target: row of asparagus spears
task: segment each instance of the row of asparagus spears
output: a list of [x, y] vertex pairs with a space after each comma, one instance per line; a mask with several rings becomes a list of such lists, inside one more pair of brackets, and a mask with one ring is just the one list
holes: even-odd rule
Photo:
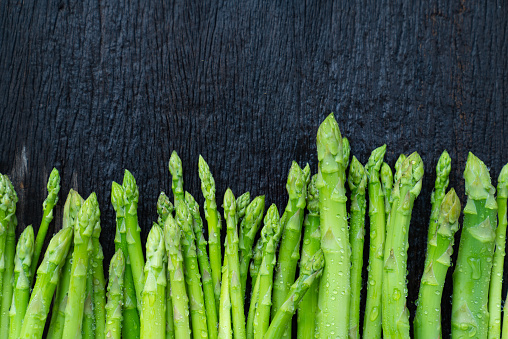
[[[374, 150], [364, 167], [354, 155], [350, 160], [349, 140], [342, 135], [332, 113], [319, 127], [317, 137], [318, 173], [312, 176], [309, 165], [302, 168], [293, 161], [287, 180], [288, 202], [281, 216], [274, 203], [265, 211], [265, 196], [252, 198], [248, 192], [236, 198], [229, 188], [222, 201], [224, 223], [217, 207], [215, 182], [209, 167], [200, 155], [198, 167], [204, 201], [203, 207], [206, 225], [202, 219], [200, 207], [193, 196], [184, 190], [182, 163], [176, 152], [172, 153], [169, 164], [172, 181], [173, 203], [163, 191], [157, 202], [157, 220], [150, 229], [143, 254], [137, 211], [139, 193], [134, 176], [126, 169], [122, 184], [112, 182], [111, 201], [116, 213], [115, 253], [110, 262], [107, 284], [104, 276], [99, 204], [94, 192], [85, 200], [74, 190], [69, 191], [64, 207], [62, 229], [52, 237], [41, 261], [41, 254], [60, 188], [60, 178], [56, 168], [51, 172], [48, 182], [48, 196], [43, 205], [43, 218], [35, 238], [32, 226], [26, 226], [15, 244], [17, 195], [8, 177], [0, 174], [0, 338], [80, 338], [292, 338], [406, 338], [410, 337], [410, 318], [407, 306], [407, 259], [409, 227], [414, 203], [420, 192], [424, 173], [422, 160], [416, 152], [408, 156], [401, 154], [393, 170], [384, 160], [386, 144]], [[507, 219], [508, 165], [503, 168], [498, 179], [497, 194], [484, 163], [470, 152], [464, 173], [467, 202], [464, 208], [463, 228], [453, 278], [452, 315], [452, 337], [500, 338], [503, 323], [503, 336], [508, 336], [508, 320], [501, 322], [501, 296]], [[441, 338], [441, 299], [448, 269], [451, 265], [455, 234], [459, 230], [460, 201], [453, 188], [448, 191], [451, 157], [444, 151], [437, 164], [426, 256], [412, 332], [415, 338]], [[369, 259], [365, 310], [360, 310], [366, 214], [369, 210]]]

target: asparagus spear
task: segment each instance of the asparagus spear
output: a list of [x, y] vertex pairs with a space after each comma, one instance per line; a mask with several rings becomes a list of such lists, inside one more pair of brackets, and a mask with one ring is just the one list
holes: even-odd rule
[[338, 125], [332, 113], [324, 121], [319, 128], [317, 136], [318, 166], [318, 178], [316, 184], [319, 190], [321, 245], [325, 259], [325, 267], [320, 282], [318, 305], [319, 309], [317, 316], [317, 329], [319, 336], [326, 338], [335, 337], [346, 338], [348, 334], [349, 322], [350, 288], [350, 251], [347, 216], [345, 187], [347, 162], [345, 158], [346, 154]]
[[258, 275], [263, 255], [264, 247], [267, 243], [263, 242], [262, 238], [259, 238], [254, 248], [253, 253], [253, 258], [251, 263], [250, 264], [251, 287], [254, 288]]
[[[391, 178], [386, 172], [382, 174], [382, 169], [385, 164], [383, 161], [386, 151], [386, 144], [373, 150], [365, 167], [369, 181], [368, 184], [369, 206], [370, 232], [370, 241], [367, 292], [363, 329], [363, 334], [364, 338], [368, 339], [372, 338], [377, 339], [381, 339], [382, 319], [381, 315], [382, 303], [383, 261], [383, 255], [385, 239], [386, 220], [385, 211], [385, 202], [389, 210], [390, 204], [385, 198], [390, 193], [392, 185], [388, 185]], [[383, 189], [382, 184], [386, 182], [386, 189]], [[391, 173], [389, 166], [388, 167], [389, 173]], [[383, 177], [386, 181], [382, 181]]]
[[[401, 173], [401, 169], [404, 162], [407, 158], [408, 157], [404, 154], [400, 154], [396, 162], [394, 167], [395, 169], [394, 182], [396, 183], [400, 177]], [[393, 199], [391, 198], [390, 202], [392, 202]]]
[[362, 164], [353, 156], [349, 171], [348, 183], [351, 192], [350, 223], [351, 230], [349, 236], [352, 251], [351, 260], [351, 296], [350, 311], [349, 338], [360, 338], [360, 303], [362, 283], [363, 254], [365, 227], [366, 197], [367, 175]]
[[[304, 230], [302, 250], [302, 254], [300, 262], [300, 275], [305, 274], [310, 275], [310, 271], [307, 270], [310, 260], [320, 248], [319, 210], [319, 202], [318, 191], [316, 185], [317, 175], [313, 175], [307, 189], [307, 204], [308, 213], [304, 222]], [[319, 277], [316, 277], [316, 281], [313, 282], [309, 289], [303, 297], [299, 304], [297, 322], [298, 320], [297, 333], [297, 339], [315, 338], [314, 334], [315, 330], [315, 319], [317, 310]]]
[[164, 227], [165, 242], [168, 261], [168, 266], [170, 281], [174, 313], [175, 338], [180, 339], [190, 339], [191, 335], [189, 317], [189, 301], [186, 290], [183, 268], [183, 257], [181, 251], [180, 238], [181, 240], [180, 228], [170, 213], [167, 218]]
[[93, 279], [91, 270], [92, 260], [92, 249], [90, 245], [89, 259], [88, 268], [86, 276], [86, 288], [85, 293], [86, 297], [84, 303], [83, 317], [82, 330], [82, 339], [93, 339], [95, 335], [94, 328], [95, 316], [94, 318], [93, 284]]
[[497, 204], [495, 198], [495, 188], [492, 186], [488, 169], [483, 162], [471, 153], [469, 153], [464, 174], [466, 193], [468, 197], [463, 211], [464, 215], [463, 224], [456, 265], [453, 275], [452, 318], [452, 338], [460, 338], [473, 335], [478, 338], [486, 338], [488, 333], [488, 295], [493, 256], [496, 236], [495, 232], [497, 224]]
[[146, 244], [146, 251], [147, 259], [144, 270], [145, 276], [145, 282], [142, 297], [141, 328], [141, 338], [164, 338], [166, 334], [166, 323], [165, 314], [166, 316], [165, 303], [166, 299], [165, 295], [166, 289], [166, 261], [165, 252], [164, 235], [160, 227], [155, 223], [148, 236]]
[[[286, 187], [289, 196], [289, 200], [285, 210], [287, 223], [283, 226], [282, 240], [280, 244], [279, 255], [273, 288], [273, 303], [271, 311], [272, 320], [278, 310], [284, 303], [291, 287], [295, 280], [296, 270], [300, 254], [300, 244], [304, 213], [306, 202], [306, 193], [307, 187], [305, 175], [299, 165], [293, 161], [288, 177]], [[286, 331], [283, 337], [287, 338], [291, 338], [291, 323], [288, 323]]]
[[263, 257], [257, 280], [259, 280], [259, 289], [256, 312], [254, 320], [254, 339], [263, 338], [269, 326], [271, 302], [275, 261], [275, 253], [282, 234], [282, 229], [276, 204], [272, 204], [268, 210], [264, 220], [264, 226], [261, 232], [261, 236], [266, 245], [263, 252]]
[[84, 304], [86, 296], [86, 278], [88, 269], [90, 238], [96, 223], [99, 222], [100, 213], [96, 196], [93, 192], [84, 202], [78, 214], [78, 219], [74, 231], [74, 248], [70, 282], [69, 286], [68, 301], [65, 313], [65, 320], [62, 338], [79, 338], [81, 334], [84, 308]]
[[226, 250], [228, 261], [228, 271], [229, 277], [231, 306], [232, 310], [232, 317], [233, 331], [235, 339], [246, 339], [246, 334], [245, 319], [243, 298], [240, 279], [240, 272], [239, 251], [238, 244], [239, 240], [238, 235], [238, 220], [236, 214], [236, 201], [231, 189], [228, 188], [225, 193], [224, 198], [224, 216], [226, 220], [227, 230], [227, 246]]
[[125, 259], [121, 249], [118, 249], [110, 261], [109, 273], [108, 292], [107, 303], [105, 308], [106, 310], [105, 337], [113, 339], [121, 339], [122, 311], [122, 307], [124, 286]]
[[71, 244], [73, 234], [73, 230], [70, 226], [59, 231], [51, 240], [46, 251], [42, 262], [37, 271], [37, 278], [34, 289], [33, 289], [23, 322], [19, 338], [28, 338], [33, 339], [42, 337], [48, 312], [51, 304], [51, 299], [54, 293], [58, 279], [59, 273]]
[[173, 151], [170, 158], [168, 167], [172, 177], [172, 192], [173, 190], [175, 209], [176, 209], [180, 203], [184, 203], [185, 199], [183, 185], [183, 173], [182, 162], [176, 151]]
[[393, 175], [392, 171], [390, 167], [387, 163], [383, 162], [381, 166], [380, 175], [380, 179], [382, 188], [384, 195], [384, 199], [385, 217], [386, 221], [385, 226], [388, 222], [388, 218], [390, 213], [391, 207], [390, 199], [393, 186]]
[[507, 222], [507, 209], [508, 187], [508, 164], [502, 168], [498, 178], [497, 193], [498, 217], [498, 226], [496, 230], [496, 239], [494, 256], [489, 295], [489, 339], [496, 338], [500, 338], [501, 332], [501, 315], [502, 285], [503, 269], [505, 253], [506, 232]]
[[300, 274], [300, 276], [292, 286], [286, 300], [275, 315], [264, 337], [266, 339], [277, 339], [282, 338], [289, 323], [298, 305], [307, 292], [312, 287], [313, 283], [322, 273], [324, 265], [324, 259], [322, 250], [318, 250], [311, 260], [307, 262], [305, 272]]
[[216, 191], [215, 186], [215, 182], [208, 165], [201, 155], [199, 157], [199, 174], [201, 181], [201, 187], [205, 202], [204, 209], [208, 227], [208, 235], [209, 253], [213, 285], [214, 285], [214, 290], [216, 306], [219, 305], [221, 274], [221, 241], [220, 237], [221, 231], [221, 224], [220, 215], [217, 211], [217, 208], [215, 195]]
[[158, 219], [158, 223], [161, 228], [165, 227], [164, 226], [165, 221], [168, 215], [173, 213], [174, 208], [168, 196], [163, 192], [161, 192], [158, 199], [157, 206]]
[[32, 226], [28, 225], [19, 237], [16, 249], [14, 275], [14, 290], [10, 312], [9, 338], [18, 338], [20, 334], [23, 320], [27, 308], [30, 295], [30, 287], [31, 263], [34, 247], [34, 234]]
[[246, 192], [240, 196], [236, 199], [236, 213], [238, 221], [238, 224], [241, 224], [241, 222], [245, 216], [246, 212], [246, 210], [250, 202], [250, 192]]
[[218, 334], [218, 338], [223, 339], [232, 339], [233, 337], [232, 327], [231, 312], [230, 288], [229, 283], [228, 257], [226, 252], [224, 259], [224, 262], [222, 272], [222, 280], [220, 302], [219, 327]]
[[100, 222], [96, 222], [92, 236], [92, 240], [93, 248], [91, 266], [93, 282], [93, 306], [95, 323], [94, 328], [94, 338], [99, 339], [104, 338], [105, 332], [105, 321], [106, 323], [105, 308], [106, 303], [105, 290], [106, 286], [103, 267], [103, 261], [104, 257], [102, 247], [99, 240], [101, 229]]
[[447, 271], [451, 263], [451, 256], [453, 252], [454, 234], [459, 229], [458, 218], [460, 216], [461, 208], [459, 199], [453, 188], [446, 195], [440, 207], [436, 224], [436, 231], [428, 241], [430, 245], [427, 255], [425, 269], [422, 277], [417, 305], [417, 309], [414, 322], [414, 332], [415, 338], [442, 338], [441, 323], [441, 300]]
[[39, 260], [43, 245], [45, 240], [49, 225], [53, 218], [53, 209], [58, 201], [58, 195], [60, 188], [60, 176], [58, 171], [55, 167], [51, 172], [47, 183], [47, 187], [48, 195], [43, 204], [43, 215], [41, 223], [39, 228], [37, 232], [37, 236], [35, 242], [35, 248], [33, 258], [31, 265], [31, 275], [33, 280]]
[[253, 339], [254, 337], [254, 322], [258, 304], [259, 300], [258, 301], [260, 283], [259, 279], [256, 279], [254, 284], [252, 287], [252, 291], [251, 295], [247, 321], [246, 328], [246, 333], [247, 339]]
[[199, 209], [199, 207], [191, 193], [185, 192], [185, 199], [193, 220], [192, 224], [197, 246], [197, 258], [202, 279], [205, 307], [207, 324], [208, 328], [208, 336], [213, 339], [217, 338], [218, 333], [217, 327], [218, 323], [217, 308], [215, 304], [215, 299], [213, 287], [213, 282], [211, 276], [211, 271], [210, 264], [208, 260], [207, 251], [206, 247], [207, 243], [203, 234], [203, 225]]

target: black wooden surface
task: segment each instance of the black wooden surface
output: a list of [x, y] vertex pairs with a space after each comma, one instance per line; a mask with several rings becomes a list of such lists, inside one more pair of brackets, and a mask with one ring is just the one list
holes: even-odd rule
[[[220, 199], [228, 186], [238, 195], [248, 190], [254, 195], [264, 194], [282, 210], [286, 202], [285, 181], [291, 160], [310, 163], [313, 171], [317, 170], [315, 135], [320, 123], [328, 113], [334, 112], [344, 135], [351, 139], [352, 153], [365, 163], [371, 150], [385, 142], [388, 146], [386, 161], [393, 165], [399, 153], [419, 152], [426, 166], [423, 189], [415, 205], [410, 233], [409, 264], [409, 307], [412, 314], [422, 271], [434, 167], [442, 150], [447, 149], [453, 159], [450, 188], [454, 186], [465, 203], [462, 173], [468, 151], [472, 151], [488, 165], [495, 180], [508, 155], [504, 135], [508, 128], [508, 66], [508, 10], [506, 1], [377, 1], [188, 1], [0, 1], [0, 172], [8, 174], [15, 184], [20, 200], [18, 204], [19, 234], [24, 225], [40, 223], [47, 176], [54, 165], [62, 175], [62, 188], [52, 229], [61, 228], [61, 211], [68, 189], [75, 188], [85, 197], [97, 191], [102, 213], [102, 238], [107, 262], [113, 253], [114, 213], [110, 203], [111, 181], [121, 181], [125, 167], [134, 173], [140, 189], [139, 216], [144, 240], [156, 215], [155, 205], [159, 191], [170, 193], [170, 179], [167, 165], [171, 151], [176, 150], [184, 162], [185, 188], [202, 201], [197, 170], [198, 153], [204, 156], [214, 173]], [[445, 290], [443, 305], [445, 337], [449, 330], [451, 279]]]

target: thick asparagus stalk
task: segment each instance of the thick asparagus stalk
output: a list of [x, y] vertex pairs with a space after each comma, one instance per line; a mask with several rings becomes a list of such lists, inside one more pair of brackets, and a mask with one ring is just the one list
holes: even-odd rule
[[453, 188], [445, 196], [440, 208], [436, 222], [436, 231], [428, 241], [430, 245], [430, 251], [427, 252], [426, 264], [421, 281], [416, 313], [414, 323], [414, 335], [416, 339], [437, 338], [442, 338], [441, 323], [441, 300], [447, 272], [448, 269], [451, 265], [451, 256], [453, 252], [454, 234], [459, 228], [458, 220], [461, 210], [460, 201]]
[[390, 167], [387, 163], [383, 162], [381, 166], [380, 175], [380, 179], [382, 188], [384, 195], [384, 202], [386, 225], [387, 223], [391, 208], [390, 197], [391, 199], [391, 194], [393, 187], [393, 175], [392, 171]]
[[27, 338], [31, 339], [42, 338], [46, 320], [58, 279], [59, 274], [72, 240], [73, 230], [70, 226], [59, 231], [51, 240], [46, 251], [42, 262], [37, 271], [37, 277], [34, 289], [33, 289], [24, 319], [19, 338]]
[[99, 339], [104, 338], [106, 317], [105, 312], [106, 298], [105, 293], [106, 285], [103, 267], [103, 261], [104, 257], [102, 247], [99, 240], [101, 229], [100, 222], [97, 222], [92, 233], [92, 240], [93, 248], [91, 262], [91, 267], [93, 282], [93, 306], [95, 323], [94, 326], [94, 338]]
[[251, 199], [250, 194], [250, 192], [246, 192], [240, 196], [236, 199], [236, 213], [239, 226], [241, 222], [245, 216], [246, 212], [246, 210], [249, 204]]
[[406, 306], [407, 292], [406, 278], [407, 268], [408, 235], [413, 205], [421, 190], [424, 169], [422, 159], [415, 151], [402, 163], [397, 181], [392, 192], [392, 206], [389, 223], [387, 227], [384, 254], [384, 260], [382, 310], [383, 338], [409, 338], [409, 313]]
[[[408, 157], [404, 154], [400, 154], [395, 164], [394, 169], [395, 167], [394, 183], [396, 183], [400, 177], [401, 173], [401, 169], [404, 162], [407, 158]], [[390, 202], [392, 203], [393, 198], [390, 198]]]
[[[383, 173], [384, 164], [383, 161], [386, 151], [386, 144], [373, 150], [365, 167], [369, 181], [368, 186], [369, 203], [370, 237], [368, 276], [366, 304], [363, 328], [363, 336], [367, 339], [380, 339], [382, 331], [382, 301], [383, 263], [386, 224], [385, 207], [385, 202], [390, 208], [390, 203], [384, 198], [391, 193], [392, 186], [389, 182], [392, 176], [387, 175], [387, 170]], [[387, 189], [383, 189], [383, 177], [386, 181]], [[389, 173], [392, 173], [388, 165], [387, 165]]]
[[34, 233], [31, 225], [26, 227], [20, 236], [16, 249], [14, 275], [14, 290], [10, 312], [9, 338], [18, 338], [20, 334], [23, 320], [28, 305], [30, 294], [30, 287], [31, 263], [34, 247]]
[[109, 272], [108, 292], [106, 308], [105, 338], [121, 339], [122, 309], [124, 285], [125, 259], [122, 250], [118, 249], [112, 258], [110, 263]]
[[223, 339], [232, 339], [233, 337], [232, 327], [231, 312], [230, 288], [229, 283], [229, 276], [228, 263], [227, 252], [225, 255], [223, 268], [222, 275], [222, 280], [220, 302], [220, 306], [218, 338]]
[[316, 184], [319, 190], [321, 245], [325, 259], [325, 267], [320, 282], [317, 321], [318, 336], [325, 338], [336, 337], [344, 338], [348, 337], [349, 321], [350, 291], [350, 249], [347, 216], [345, 187], [347, 162], [345, 158], [343, 143], [338, 125], [332, 113], [324, 121], [319, 128], [317, 136], [318, 166], [318, 178]]
[[141, 328], [141, 338], [164, 338], [166, 334], [166, 309], [166, 299], [165, 295], [166, 289], [166, 263], [164, 237], [163, 230], [156, 224], [154, 224], [148, 236], [146, 246], [146, 253], [147, 259], [144, 270], [145, 276], [145, 282], [142, 297]]

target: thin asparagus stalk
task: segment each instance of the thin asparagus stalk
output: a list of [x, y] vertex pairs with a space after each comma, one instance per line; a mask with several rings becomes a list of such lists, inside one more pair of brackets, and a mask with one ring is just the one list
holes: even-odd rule
[[168, 215], [173, 213], [174, 209], [174, 207], [169, 198], [164, 192], [161, 192], [158, 199], [157, 206], [158, 219], [158, 223], [161, 228], [165, 227], [164, 226], [165, 221]]
[[59, 274], [72, 240], [73, 230], [70, 226], [59, 231], [51, 240], [48, 246], [42, 262], [37, 271], [37, 277], [34, 289], [33, 289], [23, 322], [19, 338], [26, 338], [33, 339], [42, 338], [46, 320], [58, 279]]
[[298, 305], [309, 289], [310, 289], [314, 282], [322, 273], [324, 265], [324, 259], [322, 250], [318, 250], [313, 258], [307, 263], [308, 266], [305, 270], [306, 273], [301, 273], [299, 277], [291, 287], [286, 300], [275, 315], [264, 337], [266, 339], [278, 339], [282, 338], [292, 317], [295, 312]]
[[252, 287], [252, 291], [251, 295], [247, 321], [246, 328], [246, 333], [247, 339], [253, 339], [254, 337], [254, 322], [257, 308], [259, 300], [258, 301], [260, 283], [259, 279], [256, 279], [254, 284]]
[[221, 254], [221, 241], [220, 237], [221, 231], [221, 222], [220, 215], [217, 211], [216, 199], [215, 195], [216, 193], [215, 182], [208, 165], [201, 155], [199, 157], [199, 174], [201, 181], [201, 187], [205, 202], [204, 209], [208, 227], [208, 235], [209, 253], [213, 285], [214, 285], [214, 290], [216, 306], [219, 306], [219, 299], [221, 290], [220, 286], [221, 280], [222, 255]]
[[395, 167], [394, 183], [396, 183], [400, 177], [401, 173], [401, 169], [404, 162], [407, 158], [408, 157], [404, 154], [400, 154], [395, 164], [394, 169]]
[[219, 328], [218, 334], [218, 338], [223, 339], [233, 339], [231, 312], [230, 287], [229, 283], [228, 256], [226, 251], [225, 255], [222, 276], [222, 280], [220, 301]]
[[164, 237], [163, 230], [156, 224], [154, 224], [147, 238], [146, 249], [147, 260], [145, 266], [145, 282], [142, 297], [141, 328], [141, 338], [164, 338], [166, 334], [166, 314], [165, 305], [166, 299], [165, 295], [166, 289], [166, 263]]
[[[383, 161], [386, 151], [386, 144], [373, 150], [365, 167], [368, 178], [369, 211], [370, 227], [370, 241], [367, 292], [363, 328], [363, 336], [367, 339], [380, 339], [382, 327], [382, 302], [383, 262], [386, 223], [385, 210], [386, 212], [385, 203], [390, 207], [390, 203], [384, 198], [390, 194], [392, 185], [388, 185], [391, 177], [382, 171], [384, 165]], [[386, 181], [387, 189], [382, 186]], [[392, 173], [388, 165], [387, 165], [389, 173]]]
[[246, 210], [249, 204], [251, 199], [250, 194], [250, 192], [246, 192], [240, 196], [236, 199], [236, 213], [239, 226], [241, 222], [245, 216], [246, 212]]
[[267, 243], [263, 242], [262, 238], [259, 238], [254, 248], [252, 261], [250, 264], [251, 288], [254, 289], [258, 275], [263, 255], [264, 247]]
[[122, 250], [118, 249], [112, 258], [110, 263], [109, 272], [108, 292], [106, 308], [105, 338], [113, 339], [121, 339], [122, 313], [122, 309], [124, 285], [125, 259]]
[[387, 163], [383, 162], [381, 166], [380, 175], [380, 179], [382, 188], [384, 195], [384, 199], [385, 217], [386, 221], [385, 226], [388, 222], [388, 218], [390, 213], [391, 207], [390, 199], [393, 186], [393, 175], [392, 171], [390, 167]]
[[94, 325], [95, 319], [94, 315], [93, 286], [93, 278], [91, 269], [92, 261], [92, 248], [90, 248], [89, 259], [89, 265], [86, 276], [86, 297], [84, 303], [83, 317], [82, 330], [82, 339], [93, 339], [95, 335], [94, 329]]
[[429, 240], [430, 248], [427, 253], [426, 264], [421, 281], [416, 313], [414, 321], [414, 335], [416, 339], [435, 338], [442, 338], [441, 321], [441, 304], [442, 294], [448, 269], [451, 265], [451, 256], [453, 252], [454, 234], [459, 228], [458, 218], [461, 211], [460, 201], [453, 188], [445, 196], [440, 208], [436, 222], [436, 228], [435, 232]]
[[175, 210], [180, 203], [185, 203], [185, 198], [183, 186], [184, 185], [183, 178], [183, 173], [182, 162], [176, 151], [173, 151], [170, 158], [168, 167], [172, 178], [172, 189], [174, 197], [174, 204]]
[[398, 173], [400, 173], [392, 191], [392, 206], [389, 223], [387, 227], [384, 254], [384, 259], [382, 311], [383, 338], [409, 338], [409, 312], [406, 306], [407, 292], [406, 278], [407, 268], [408, 235], [413, 205], [421, 190], [424, 169], [422, 159], [415, 151], [403, 163]]
[[18, 338], [20, 334], [23, 320], [28, 305], [30, 294], [30, 287], [31, 263], [34, 247], [34, 234], [32, 226], [28, 225], [20, 236], [16, 249], [14, 275], [14, 290], [10, 312], [9, 338]]
[[496, 241], [491, 279], [490, 285], [489, 298], [489, 339], [500, 338], [501, 334], [501, 313], [502, 291], [503, 269], [505, 253], [507, 218], [508, 179], [508, 163], [502, 169], [498, 178], [497, 193], [498, 215], [498, 226], [496, 230]]
[[349, 141], [347, 137], [342, 137], [343, 153], [343, 162], [345, 165], [344, 169], [346, 170], [350, 163], [350, 154], [351, 148], [350, 150], [350, 145]]
[[102, 339], [105, 335], [105, 325], [106, 319], [105, 312], [106, 298], [105, 294], [106, 286], [103, 267], [103, 261], [104, 257], [102, 247], [99, 240], [101, 229], [100, 222], [97, 222], [92, 233], [92, 240], [93, 248], [91, 264], [93, 283], [93, 306], [95, 322], [94, 327], [94, 337], [97, 339]]

